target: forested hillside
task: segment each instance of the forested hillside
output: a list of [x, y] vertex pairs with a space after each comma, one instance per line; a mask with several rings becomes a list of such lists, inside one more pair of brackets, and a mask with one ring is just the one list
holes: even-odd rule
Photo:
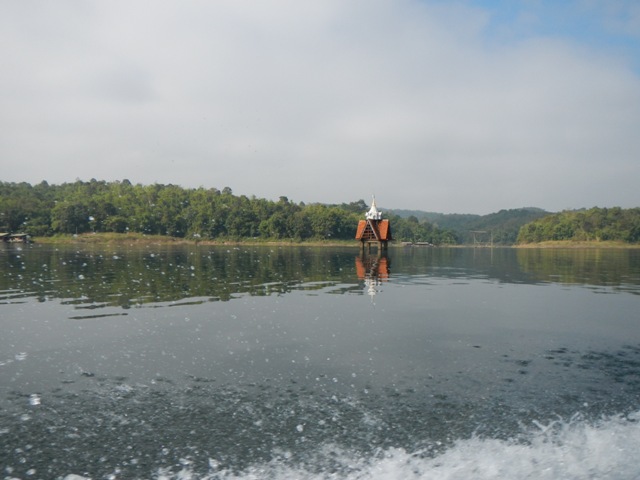
[[[464, 231], [459, 231], [459, 235], [463, 243], [472, 243], [472, 231], [484, 231], [491, 232], [492, 239], [494, 244], [511, 245], [516, 243], [520, 228], [524, 225], [532, 221], [543, 217], [550, 214], [543, 210], [535, 208], [522, 208], [518, 209], [501, 210], [495, 213], [484, 215], [477, 219], [466, 222]], [[441, 226], [449, 225], [445, 223]], [[444, 228], [453, 228], [448, 226]]]
[[640, 242], [640, 208], [624, 209], [618, 207], [608, 208], [599, 208], [595, 207], [587, 210], [566, 211], [543, 217], [526, 225], [521, 228], [518, 237], [518, 243], [531, 243], [547, 241], [567, 240], [574, 241], [620, 241], [628, 243], [635, 243]]
[[464, 214], [447, 214], [407, 210], [393, 210], [393, 213], [409, 218], [415, 218], [421, 221], [425, 221], [439, 228], [454, 231], [460, 243], [471, 244], [475, 241], [473, 232], [487, 232], [482, 234], [476, 234], [476, 238], [487, 242], [492, 239], [494, 244], [510, 245], [516, 242], [519, 231], [522, 226], [549, 213], [541, 209], [535, 208], [520, 208], [516, 209], [502, 210], [498, 212], [486, 215]]
[[[251, 238], [300, 241], [310, 239], [325, 240], [354, 238], [357, 224], [368, 208], [363, 200], [337, 205], [293, 203], [283, 196], [277, 201], [234, 195], [230, 188], [188, 189], [173, 185], [135, 185], [127, 180], [112, 182], [92, 180], [87, 182], [79, 181], [57, 185], [0, 182], [0, 231], [23, 232], [35, 236], [45, 236], [91, 232], [137, 232], [142, 234], [205, 239], [236, 239]], [[455, 235], [425, 222], [391, 216], [393, 236], [395, 240], [430, 242], [435, 244], [456, 243]]]

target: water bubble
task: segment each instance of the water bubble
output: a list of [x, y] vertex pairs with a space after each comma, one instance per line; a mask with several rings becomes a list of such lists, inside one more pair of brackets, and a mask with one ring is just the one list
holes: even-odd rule
[[305, 427], [301, 424], [300, 424], [296, 426], [296, 430], [301, 433], [302, 431], [303, 433], [304, 428]]

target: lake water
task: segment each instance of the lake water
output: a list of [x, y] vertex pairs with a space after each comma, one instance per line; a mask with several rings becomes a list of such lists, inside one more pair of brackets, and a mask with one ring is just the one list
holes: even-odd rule
[[32, 479], [405, 479], [631, 479], [640, 477], [640, 250], [556, 250], [391, 248], [386, 257], [359, 257], [357, 248], [162, 246], [59, 247], [36, 245], [0, 245], [0, 477]]

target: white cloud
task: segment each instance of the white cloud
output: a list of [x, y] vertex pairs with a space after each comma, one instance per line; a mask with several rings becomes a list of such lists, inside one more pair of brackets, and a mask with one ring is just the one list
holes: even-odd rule
[[297, 201], [343, 202], [367, 197], [375, 191], [380, 203], [389, 207], [481, 213], [528, 205], [552, 209], [613, 205], [632, 206], [640, 204], [632, 178], [637, 178], [640, 143], [633, 130], [640, 120], [640, 79], [623, 60], [572, 42], [533, 36], [509, 43], [486, 42], [485, 35], [491, 16], [486, 10], [414, 1], [233, 1], [221, 2], [57, 2], [55, 8], [31, 2], [6, 2], [0, 8], [0, 61], [9, 67], [0, 78], [0, 126], [6, 134], [0, 141], [0, 163], [5, 181], [60, 182], [81, 178], [120, 179], [222, 188], [230, 185], [236, 193], [276, 198], [282, 194]]

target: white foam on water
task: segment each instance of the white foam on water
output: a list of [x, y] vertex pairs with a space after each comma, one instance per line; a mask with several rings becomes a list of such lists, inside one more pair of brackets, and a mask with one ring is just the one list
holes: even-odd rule
[[341, 468], [325, 468], [318, 464], [312, 469], [289, 464], [285, 459], [254, 466], [239, 473], [218, 468], [216, 460], [209, 460], [210, 471], [204, 474], [196, 474], [186, 464], [179, 472], [161, 468], [153, 477], [159, 480], [264, 480], [317, 480], [334, 479], [357, 480], [422, 480], [517, 479], [540, 480], [575, 480], [579, 479], [624, 480], [640, 478], [640, 412], [627, 416], [617, 416], [594, 423], [575, 418], [567, 422], [560, 421], [547, 425], [539, 425], [516, 440], [473, 438], [459, 441], [438, 456], [430, 457], [397, 449], [387, 450], [372, 458], [364, 459], [336, 449], [329, 449], [333, 454], [332, 460], [334, 467], [336, 461]]

